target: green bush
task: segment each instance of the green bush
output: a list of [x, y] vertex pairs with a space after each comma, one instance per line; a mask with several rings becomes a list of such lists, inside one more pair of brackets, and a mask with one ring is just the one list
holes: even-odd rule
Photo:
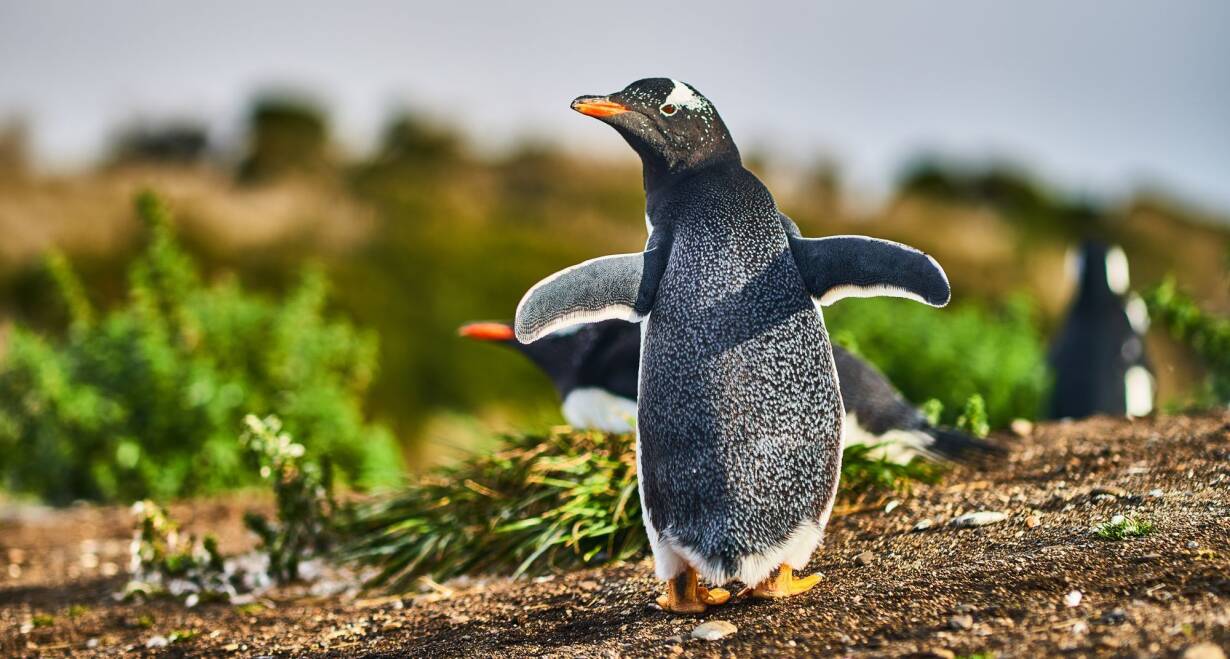
[[33, 493], [58, 504], [78, 499], [116, 500], [159, 499], [219, 491], [257, 481], [243, 463], [243, 449], [234, 437], [245, 411], [281, 416], [286, 428], [317, 455], [328, 456], [350, 482], [360, 486], [388, 482], [399, 474], [400, 457], [389, 431], [365, 421], [361, 403], [375, 372], [376, 339], [344, 321], [325, 319], [326, 281], [311, 270], [284, 300], [272, 300], [246, 292], [231, 278], [208, 286], [175, 238], [166, 210], [151, 193], [139, 196], [136, 209], [148, 232], [148, 245], [129, 267], [129, 294], [119, 307], [104, 313], [92, 309], [83, 287], [64, 258], [53, 257], [48, 262], [69, 313], [69, 326], [62, 337], [43, 336], [23, 327], [14, 327], [0, 372], [0, 485], [12, 490]]
[[917, 403], [935, 399], [940, 405], [931, 404], [931, 410], [941, 409], [940, 421], [955, 426], [972, 396], [981, 395], [986, 422], [990, 428], [1003, 428], [1016, 418], [1036, 419], [1046, 397], [1049, 381], [1043, 340], [1035, 326], [1031, 304], [1024, 298], [1015, 298], [997, 313], [975, 304], [955, 305], [940, 311], [902, 300], [851, 300], [825, 310], [825, 319], [834, 340], [877, 365], [908, 399]]
[[1208, 371], [1207, 381], [1191, 403], [1193, 407], [1202, 408], [1221, 406], [1230, 403], [1230, 318], [1214, 314], [1200, 308], [1190, 294], [1179, 288], [1174, 278], [1169, 276], [1148, 291], [1143, 296], [1152, 319], [1167, 329], [1174, 338], [1185, 345], [1200, 357]]
[[324, 112], [312, 99], [296, 94], [275, 93], [258, 99], [250, 111], [248, 122], [248, 152], [239, 166], [238, 178], [245, 183], [262, 183], [290, 174], [310, 174], [325, 171], [329, 164], [329, 124]]
[[247, 428], [241, 438], [244, 445], [257, 460], [262, 477], [272, 485], [276, 504], [276, 520], [270, 520], [255, 511], [245, 513], [245, 524], [261, 540], [257, 549], [268, 556], [270, 575], [279, 582], [295, 581], [300, 577], [300, 565], [303, 560], [327, 553], [335, 540], [338, 506], [333, 494], [332, 465], [328, 459], [317, 461], [305, 457], [306, 449], [282, 431], [281, 421], [275, 415], [262, 419], [249, 414], [244, 421]]

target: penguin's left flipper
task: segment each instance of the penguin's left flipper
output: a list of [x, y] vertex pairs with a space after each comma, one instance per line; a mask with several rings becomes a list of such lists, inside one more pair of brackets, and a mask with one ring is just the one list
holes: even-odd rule
[[846, 297], [874, 297], [881, 296], [902, 297], [938, 307], [946, 305], [951, 295], [949, 283], [945, 273], [936, 261], [925, 253], [903, 244], [861, 236], [838, 236], [814, 239], [788, 236], [793, 257], [811, 295], [826, 306]]
[[552, 332], [574, 325], [610, 319], [641, 320], [651, 309], [668, 255], [668, 248], [654, 247], [641, 253], [612, 255], [589, 260], [556, 273], [542, 280], [528, 291], [518, 305], [514, 327], [517, 339], [523, 343], [530, 343]]

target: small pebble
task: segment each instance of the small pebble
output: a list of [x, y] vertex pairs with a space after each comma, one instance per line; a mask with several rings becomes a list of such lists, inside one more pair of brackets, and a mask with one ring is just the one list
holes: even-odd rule
[[913, 532], [920, 532], [928, 529], [933, 526], [933, 520], [925, 518], [916, 522], [912, 529]]
[[169, 645], [169, 641], [165, 636], [157, 635], [148, 639], [145, 644], [145, 647], [150, 649], [167, 647]]
[[1041, 523], [1040, 519], [1037, 516], [1031, 515], [1025, 518], [1025, 525], [1029, 528], [1034, 528], [1040, 525]]
[[1195, 549], [1199, 548], [1199, 543], [1195, 541], [1188, 541], [1185, 546], [1189, 549]]
[[874, 562], [875, 556], [871, 551], [865, 551], [855, 556], [855, 563], [860, 566], [867, 566]]
[[1126, 517], [1121, 514], [1117, 514], [1111, 517], [1110, 524], [1113, 526], [1118, 526], [1126, 523]]
[[100, 644], [99, 638], [89, 638], [86, 643], [86, 647], [90, 649], [96, 649]]
[[729, 622], [720, 620], [714, 620], [703, 623], [692, 630], [691, 637], [707, 641], [715, 641], [737, 632], [737, 627], [733, 624]]
[[1223, 650], [1215, 644], [1210, 642], [1204, 642], [1190, 646], [1183, 651], [1182, 659], [1227, 659]]
[[886, 514], [891, 512], [895, 509], [900, 506], [901, 502], [898, 500], [892, 500], [886, 504], [884, 511]]
[[1164, 491], [1159, 488], [1155, 489], [1151, 490], [1148, 493], [1150, 497], [1159, 498], [1164, 497]]
[[1111, 486], [1098, 486], [1091, 489], [1091, 494], [1096, 496], [1101, 495], [1109, 496], [1119, 498], [1127, 497], [1131, 494], [1121, 488]]
[[976, 527], [988, 525], [1004, 521], [1007, 517], [1006, 513], [995, 511], [978, 511], [962, 515], [954, 519], [952, 524], [960, 528]]
[[932, 648], [924, 651], [922, 654], [927, 657], [931, 657], [937, 659], [955, 659], [956, 654], [952, 651], [945, 648]]
[[973, 629], [973, 617], [967, 614], [951, 616], [948, 622], [950, 628], [957, 631]]
[[1064, 604], [1069, 608], [1073, 608], [1079, 606], [1083, 598], [1082, 592], [1078, 590], [1072, 590], [1064, 597]]
[[1026, 437], [1032, 434], [1034, 427], [1033, 423], [1026, 419], [1018, 418], [1011, 422], [1010, 427], [1013, 433], [1021, 437]]

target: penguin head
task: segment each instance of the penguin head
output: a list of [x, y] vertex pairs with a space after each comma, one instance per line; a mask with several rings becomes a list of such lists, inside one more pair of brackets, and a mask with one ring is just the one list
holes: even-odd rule
[[619, 92], [603, 96], [580, 96], [570, 106], [578, 112], [598, 119], [614, 127], [641, 157], [648, 182], [653, 177], [674, 175], [722, 161], [739, 161], [738, 151], [724, 123], [711, 102], [687, 83], [665, 78], [649, 78], [636, 81]]
[[464, 325], [458, 329], [458, 335], [472, 340], [495, 343], [515, 349], [536, 364], [552, 381], [561, 396], [565, 396], [576, 384], [578, 365], [578, 355], [582, 355], [587, 335], [583, 326], [557, 331], [531, 344], [523, 344], [517, 341], [512, 325], [498, 322], [477, 322]]
[[1128, 261], [1122, 248], [1095, 240], [1088, 240], [1083, 241], [1078, 252], [1070, 253], [1069, 262], [1075, 264], [1069, 271], [1074, 271], [1078, 293], [1094, 297], [1119, 297], [1127, 294], [1130, 283]]

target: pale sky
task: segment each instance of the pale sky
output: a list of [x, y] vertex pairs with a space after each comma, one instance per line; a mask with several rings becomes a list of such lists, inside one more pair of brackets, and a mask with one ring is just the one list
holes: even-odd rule
[[472, 131], [481, 146], [498, 147], [519, 136], [533, 135], [632, 159], [613, 132], [568, 110], [568, 102], [578, 94], [615, 91], [639, 77], [666, 76], [689, 81], [716, 103], [740, 145], [771, 147], [802, 163], [824, 152], [835, 158], [856, 186], [883, 190], [909, 156], [929, 150], [970, 158], [1004, 155], [1022, 162], [1073, 192], [1115, 196], [1141, 183], [1157, 184], [1203, 206], [1230, 212], [1230, 1], [1120, 0], [789, 2], [578, 0], [504, 3], [335, 1], [0, 0], [0, 117], [22, 115], [30, 121], [38, 155], [59, 166], [87, 161], [104, 145], [109, 129], [136, 117], [190, 116], [205, 119], [221, 138], [233, 133], [252, 94], [272, 84], [310, 90], [326, 101], [342, 140], [356, 150], [370, 144], [392, 107], [423, 107]]

